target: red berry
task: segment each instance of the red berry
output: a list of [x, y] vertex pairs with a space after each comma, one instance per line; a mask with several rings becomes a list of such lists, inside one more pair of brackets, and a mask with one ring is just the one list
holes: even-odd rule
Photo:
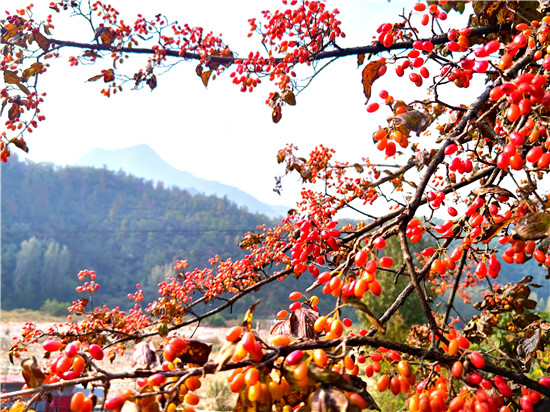
[[102, 360], [104, 356], [104, 354], [103, 350], [100, 346], [96, 344], [91, 344], [88, 350], [91, 356], [96, 360]]
[[485, 361], [482, 355], [478, 352], [472, 352], [470, 355], [470, 360], [473, 365], [477, 368], [479, 369], [483, 369], [485, 366]]

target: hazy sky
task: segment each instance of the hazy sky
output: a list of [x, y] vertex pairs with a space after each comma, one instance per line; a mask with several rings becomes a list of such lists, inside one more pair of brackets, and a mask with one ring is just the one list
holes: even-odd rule
[[[27, 140], [30, 150], [28, 158], [34, 161], [49, 161], [60, 165], [71, 164], [93, 148], [116, 149], [146, 143], [171, 165], [202, 178], [215, 180], [241, 188], [265, 203], [292, 205], [298, 197], [300, 185], [294, 175], [285, 179], [283, 195], [279, 196], [272, 191], [275, 176], [284, 172], [276, 160], [276, 151], [292, 141], [305, 156], [319, 143], [336, 149], [336, 159], [355, 162], [374, 155], [371, 134], [390, 113], [386, 108], [373, 115], [366, 112], [360, 72], [355, 57], [340, 59], [322, 72], [305, 91], [298, 96], [296, 107], [285, 106], [280, 124], [272, 124], [270, 108], [265, 104], [268, 93], [276, 88], [267, 81], [253, 93], [241, 93], [238, 87], [232, 84], [228, 73], [211, 82], [206, 90], [195, 72], [196, 62], [183, 62], [158, 79], [158, 87], [154, 90], [131, 91], [131, 85], [126, 85], [124, 92], [108, 99], [99, 94], [104, 82], [86, 83], [87, 79], [109, 65], [108, 59], [93, 66], [68, 67], [67, 57], [78, 50], [67, 50], [40, 79], [40, 87], [48, 93], [42, 112], [48, 118]], [[261, 49], [257, 35], [247, 40], [249, 18], [260, 17], [262, 9], [283, 7], [280, 1], [238, 1], [214, 0], [206, 2], [182, 1], [112, 0], [125, 22], [133, 22], [137, 13], [152, 16], [162, 11], [171, 20], [203, 27], [223, 36], [226, 44], [242, 55]], [[403, 7], [411, 8], [414, 2], [358, 1], [328, 0], [327, 9], [338, 7], [346, 40], [338, 42], [344, 47], [369, 44], [380, 22], [396, 22]], [[387, 87], [396, 98], [408, 101], [415, 99], [416, 88], [406, 77], [398, 79], [390, 66], [389, 74], [375, 83], [372, 101], [378, 100], [378, 91]], [[83, 22], [54, 15], [57, 26], [52, 37], [89, 42], [93, 36]], [[143, 68], [147, 58], [142, 56], [134, 58]]]

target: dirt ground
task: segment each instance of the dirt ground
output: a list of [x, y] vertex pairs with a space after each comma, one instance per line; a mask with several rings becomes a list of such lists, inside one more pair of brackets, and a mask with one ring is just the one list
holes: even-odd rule
[[[220, 411], [233, 409], [235, 394], [231, 393], [227, 387], [227, 380], [224, 373], [207, 376], [202, 379], [202, 387], [196, 391], [202, 401], [196, 409], [203, 411]], [[13, 366], [8, 359], [9, 348], [12, 341], [11, 337], [19, 334], [23, 323], [19, 321], [0, 322], [0, 376], [13, 375], [21, 375], [20, 361], [16, 360]], [[214, 345], [210, 359], [215, 359], [217, 352], [223, 343], [226, 328], [201, 327], [197, 328], [187, 327], [179, 331], [183, 336], [200, 340]], [[100, 361], [100, 366], [110, 371], [119, 372], [131, 369], [131, 350], [122, 357], [118, 357], [111, 363], [107, 360]], [[134, 389], [134, 382], [130, 380], [120, 380], [113, 383], [109, 393], [118, 393], [130, 389]], [[31, 347], [25, 356], [37, 356], [39, 360], [44, 355], [40, 344]], [[39, 329], [46, 329], [52, 322], [37, 322]], [[133, 407], [129, 405], [123, 408], [123, 412], [132, 412]], [[261, 335], [265, 334], [268, 330], [259, 330]], [[269, 327], [266, 322], [265, 329]]]

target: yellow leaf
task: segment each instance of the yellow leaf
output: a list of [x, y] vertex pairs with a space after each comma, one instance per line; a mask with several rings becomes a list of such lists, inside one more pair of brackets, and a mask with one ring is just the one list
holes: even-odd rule
[[18, 76], [17, 76], [15, 72], [9, 70], [5, 70], [4, 73], [4, 79], [5, 83], [10, 84], [15, 84], [19, 83], [24, 80]]
[[383, 58], [382, 59], [368, 63], [365, 67], [362, 72], [362, 81], [364, 92], [368, 102], [370, 98], [371, 94], [372, 85], [375, 80], [379, 78], [378, 72], [381, 67], [385, 65], [387, 59]]
[[257, 306], [261, 301], [257, 301], [256, 303], [252, 304], [246, 312], [244, 320], [242, 324], [243, 327], [247, 328], [247, 330], [252, 330], [252, 322], [253, 312]]
[[23, 78], [25, 81], [29, 79], [31, 77], [41, 73], [43, 69], [43, 64], [39, 62], [35, 62], [28, 68], [23, 71]]
[[3, 27], [6, 32], [3, 37], [3, 40], [6, 42], [11, 38], [16, 35], [19, 31], [18, 27], [13, 24], [9, 23], [7, 25], [3, 26]]

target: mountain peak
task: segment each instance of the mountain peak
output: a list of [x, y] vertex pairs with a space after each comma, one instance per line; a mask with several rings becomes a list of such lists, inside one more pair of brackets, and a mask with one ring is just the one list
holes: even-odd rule
[[211, 180], [203, 179], [195, 176], [189, 172], [177, 169], [166, 162], [147, 144], [141, 144], [121, 149], [110, 150], [99, 148], [93, 149], [78, 160], [74, 165], [108, 169], [115, 171], [122, 170], [129, 174], [157, 182], [163, 182], [166, 187], [174, 186], [188, 191], [192, 194], [201, 193], [207, 195], [213, 195], [220, 198], [224, 197], [238, 205], [247, 208], [250, 212], [264, 214], [271, 218], [281, 217], [285, 215], [289, 207], [270, 205], [261, 202], [249, 194], [235, 187]]

